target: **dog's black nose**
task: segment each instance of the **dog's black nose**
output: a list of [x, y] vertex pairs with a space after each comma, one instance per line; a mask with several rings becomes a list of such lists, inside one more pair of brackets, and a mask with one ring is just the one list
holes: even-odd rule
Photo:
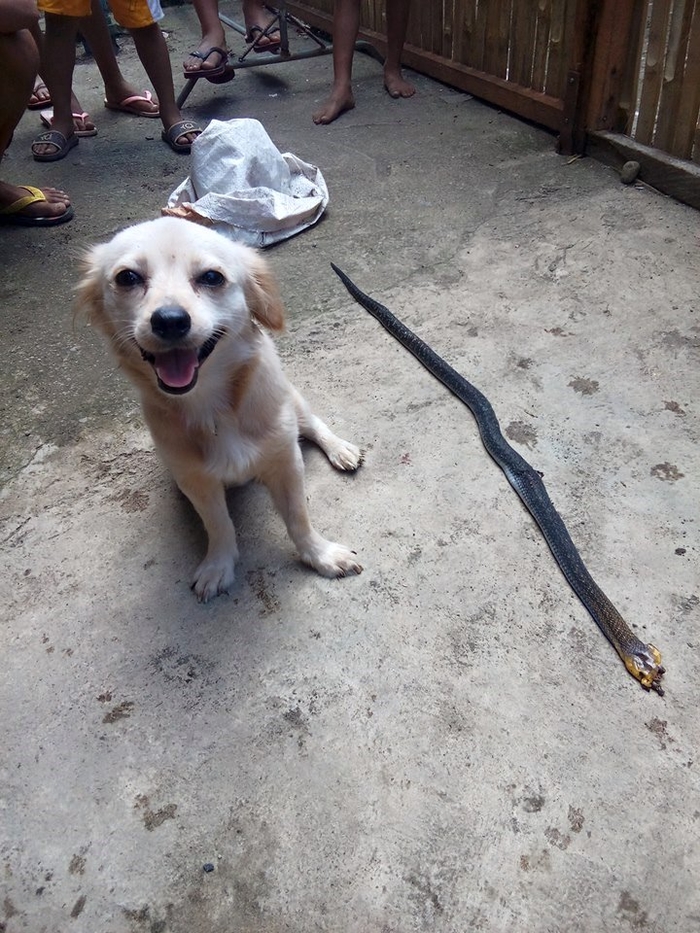
[[179, 306], [164, 306], [157, 309], [151, 316], [151, 326], [153, 333], [165, 340], [176, 340], [185, 336], [191, 328], [191, 318], [187, 311]]

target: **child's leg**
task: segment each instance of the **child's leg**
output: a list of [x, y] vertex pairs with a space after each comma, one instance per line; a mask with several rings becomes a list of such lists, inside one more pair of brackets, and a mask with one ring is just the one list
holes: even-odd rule
[[[16, 127], [22, 117], [31, 93], [39, 65], [39, 52], [28, 28], [9, 33], [0, 34], [0, 60], [3, 64], [3, 79], [0, 83], [0, 160], [9, 145]], [[45, 187], [42, 192], [46, 200], [34, 202], [17, 213], [27, 218], [55, 218], [66, 213], [70, 205], [69, 197], [61, 190]], [[26, 188], [0, 181], [0, 209], [4, 209], [30, 194]]]
[[409, 97], [415, 94], [415, 87], [404, 79], [401, 68], [401, 57], [407, 29], [409, 12], [409, 0], [386, 0], [387, 42], [387, 54], [384, 65], [384, 83], [387, 91], [393, 98], [404, 97]]
[[[199, 21], [202, 34], [200, 43], [196, 51], [201, 55], [205, 55], [213, 48], [226, 48], [226, 39], [223, 27], [218, 14], [218, 0], [193, 0], [193, 5]], [[192, 54], [184, 61], [183, 66], [185, 72], [207, 71], [220, 66], [222, 62], [222, 55], [217, 52], [212, 52], [205, 60]]]
[[[90, 17], [81, 18], [79, 29], [87, 40], [104, 83], [106, 101], [111, 104], [118, 104], [127, 98], [140, 96], [141, 92], [125, 79], [119, 67], [115, 54], [104, 11], [99, 0], [93, 0]], [[132, 103], [133, 108], [145, 113], [157, 113], [159, 102], [144, 100]]]
[[351, 83], [352, 67], [354, 48], [359, 29], [360, 13], [359, 0], [336, 0], [333, 21], [333, 59], [334, 79], [330, 95], [313, 114], [313, 121], [318, 124], [327, 124], [336, 119], [339, 115], [355, 106]]
[[[158, 23], [138, 28], [130, 28], [138, 55], [151, 81], [159, 100], [161, 121], [166, 131], [183, 119], [176, 103], [170, 58], [166, 43]], [[185, 145], [194, 141], [199, 132], [194, 130], [184, 133], [175, 140], [179, 144]]]
[[[41, 72], [49, 92], [54, 110], [52, 129], [61, 133], [67, 139], [73, 135], [74, 131], [71, 102], [73, 73], [75, 64], [75, 47], [79, 18], [74, 16], [45, 12], [45, 32], [42, 51]], [[37, 155], [50, 155], [58, 151], [58, 146], [51, 143], [35, 143], [31, 150]]]

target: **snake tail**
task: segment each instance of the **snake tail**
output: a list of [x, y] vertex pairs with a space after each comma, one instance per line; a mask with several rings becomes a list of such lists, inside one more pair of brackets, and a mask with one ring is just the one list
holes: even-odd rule
[[332, 262], [332, 267], [354, 299], [361, 305], [430, 372], [470, 409], [475, 419], [484, 447], [502, 471], [538, 526], [560, 568], [572, 589], [621, 658], [630, 674], [647, 690], [652, 690], [662, 696], [661, 678], [665, 672], [658, 649], [641, 641], [629, 627], [619, 612], [594, 580], [585, 565], [561, 517], [550, 499], [540, 475], [503, 437], [497, 417], [488, 399], [385, 307], [359, 289], [350, 278]]

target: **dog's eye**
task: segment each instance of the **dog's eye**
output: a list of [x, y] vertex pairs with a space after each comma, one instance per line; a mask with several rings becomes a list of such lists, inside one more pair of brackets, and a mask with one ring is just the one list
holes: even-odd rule
[[197, 280], [197, 284], [201, 285], [208, 288], [217, 288], [222, 286], [226, 282], [223, 274], [215, 270], [207, 270], [198, 276]]
[[119, 272], [115, 277], [115, 282], [118, 286], [126, 288], [131, 288], [144, 283], [141, 275], [130, 269], [126, 269]]

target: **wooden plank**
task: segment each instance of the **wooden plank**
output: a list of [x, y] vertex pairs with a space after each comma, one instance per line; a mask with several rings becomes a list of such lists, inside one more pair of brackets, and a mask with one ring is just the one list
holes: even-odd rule
[[700, 10], [696, 4], [690, 27], [683, 79], [674, 133], [670, 148], [671, 154], [683, 158], [690, 158], [693, 152], [700, 108]]
[[543, 92], [556, 97], [564, 97], [566, 92], [566, 78], [570, 65], [573, 31], [576, 9], [576, 0], [558, 0], [552, 3], [550, 27], [548, 45], [548, 59], [547, 70]]
[[671, 0], [653, 0], [648, 36], [644, 58], [642, 85], [639, 106], [639, 114], [634, 135], [638, 142], [645, 144], [651, 143], [655, 125], [666, 51], [666, 39], [670, 14]]
[[531, 87], [533, 60], [533, 51], [536, 17], [536, 0], [514, 0], [511, 36], [511, 62], [509, 74], [510, 80], [523, 87]]
[[683, 73], [693, 8], [695, 4], [693, 0], [678, 0], [673, 5], [667, 46], [667, 50], [656, 124], [652, 141], [654, 146], [668, 151], [672, 151], [672, 142], [678, 117]]
[[500, 0], [490, 5], [486, 28], [486, 40], [484, 60], [484, 70], [496, 77], [506, 79], [508, 72], [509, 47], [512, 0]]
[[631, 37], [634, 33], [634, 12], [636, 0], [603, 0], [597, 24], [595, 48], [592, 67], [589, 79], [590, 84], [585, 121], [585, 125], [591, 130], [604, 129], [608, 130], [617, 129], [619, 122], [619, 103], [623, 78]]
[[443, 7], [442, 40], [441, 54], [444, 59], [451, 60], [453, 56], [453, 42], [455, 14], [455, 0], [444, 0]]
[[700, 166], [685, 160], [678, 159], [658, 149], [641, 144], [621, 134], [600, 131], [588, 134], [587, 153], [619, 170], [625, 162], [635, 160], [641, 165], [639, 179], [659, 191], [700, 210]]
[[536, 25], [534, 39], [532, 80], [531, 85], [534, 90], [544, 91], [546, 86], [546, 75], [548, 63], [549, 41], [551, 26], [551, 0], [538, 0]]
[[494, 0], [476, 0], [475, 5], [474, 32], [472, 53], [470, 57], [469, 65], [479, 71], [483, 71], [484, 67], [486, 34], [489, 9]]

